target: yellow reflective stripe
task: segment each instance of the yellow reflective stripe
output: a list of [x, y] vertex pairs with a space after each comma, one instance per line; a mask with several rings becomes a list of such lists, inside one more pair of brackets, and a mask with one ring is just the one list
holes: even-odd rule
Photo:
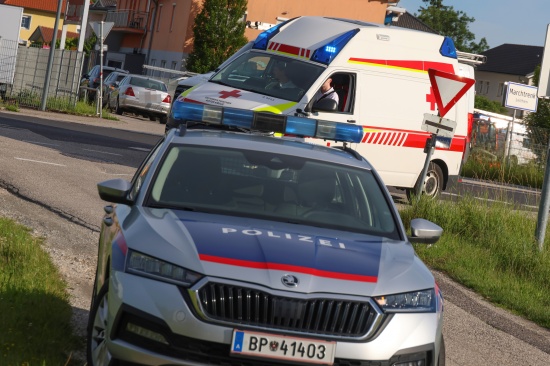
[[271, 106], [259, 107], [254, 109], [254, 111], [259, 112], [269, 112], [277, 114], [281, 114], [286, 110], [290, 108], [291, 108], [297, 104], [296, 102], [288, 102], [290, 103], [285, 103], [277, 105]]
[[184, 96], [185, 97], [196, 88], [201, 84], [197, 85], [196, 85], [186, 90], [180, 94], [180, 96]]

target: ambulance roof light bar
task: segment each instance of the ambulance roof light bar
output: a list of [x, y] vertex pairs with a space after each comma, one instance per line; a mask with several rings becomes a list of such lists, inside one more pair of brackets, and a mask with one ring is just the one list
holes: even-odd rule
[[442, 56], [457, 59], [457, 51], [453, 41], [450, 37], [446, 36], [445, 38], [444, 36], [444, 40], [440, 49], [440, 52]]
[[315, 50], [312, 55], [311, 60], [328, 65], [329, 65], [350, 40], [352, 38], [359, 32], [359, 29], [355, 29], [347, 32], [334, 39], [323, 46]]
[[293, 18], [278, 24], [270, 28], [259, 34], [253, 44], [252, 48], [254, 49], [267, 50], [268, 45], [270, 40], [280, 31], [281, 27], [287, 24], [296, 18]]
[[362, 127], [354, 124], [349, 124], [292, 116], [232, 108], [183, 102], [176, 102], [171, 109], [175, 120], [202, 122], [208, 124], [233, 127], [256, 131], [279, 133], [301, 137], [310, 137], [341, 142], [360, 143], [364, 134]]

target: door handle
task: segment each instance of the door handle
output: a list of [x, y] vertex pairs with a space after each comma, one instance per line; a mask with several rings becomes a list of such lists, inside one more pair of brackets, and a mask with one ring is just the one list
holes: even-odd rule
[[347, 120], [348, 123], [356, 123], [356, 120]]

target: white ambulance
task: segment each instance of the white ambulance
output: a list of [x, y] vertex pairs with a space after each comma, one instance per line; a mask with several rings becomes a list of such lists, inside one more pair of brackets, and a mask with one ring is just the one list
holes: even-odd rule
[[[317, 119], [357, 124], [363, 126], [364, 136], [362, 142], [352, 147], [367, 159], [381, 175], [386, 184], [412, 192], [422, 172], [426, 158], [424, 147], [430, 134], [421, 129], [425, 113], [438, 114], [435, 95], [429, 80], [428, 68], [473, 78], [473, 67], [469, 64], [460, 63], [454, 44], [450, 38], [428, 33], [344, 19], [303, 16], [280, 24], [260, 34], [249, 49], [217, 71], [209, 80], [183, 92], [174, 103], [167, 127], [171, 128], [181, 123], [177, 111], [177, 103], [190, 102], [308, 117]], [[423, 193], [435, 196], [458, 179], [461, 164], [467, 155], [474, 108], [474, 90], [470, 89], [444, 117], [458, 122], [453, 139], [440, 139], [436, 145], [423, 186]], [[328, 78], [332, 78], [332, 85], [339, 98], [325, 98], [318, 101], [315, 95]], [[326, 144], [323, 140], [314, 142]]]

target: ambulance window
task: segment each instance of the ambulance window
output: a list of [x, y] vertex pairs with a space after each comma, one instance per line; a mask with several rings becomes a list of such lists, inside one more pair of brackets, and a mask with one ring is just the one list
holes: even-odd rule
[[355, 74], [343, 73], [336, 73], [331, 75], [332, 81], [332, 86], [338, 96], [339, 101], [338, 108], [338, 112], [353, 113], [353, 109], [355, 97], [355, 81], [356, 79]]
[[323, 67], [299, 60], [278, 55], [272, 55], [253, 51], [249, 51], [229, 63], [212, 77], [209, 82], [237, 88], [272, 97], [298, 102], [323, 71]]

